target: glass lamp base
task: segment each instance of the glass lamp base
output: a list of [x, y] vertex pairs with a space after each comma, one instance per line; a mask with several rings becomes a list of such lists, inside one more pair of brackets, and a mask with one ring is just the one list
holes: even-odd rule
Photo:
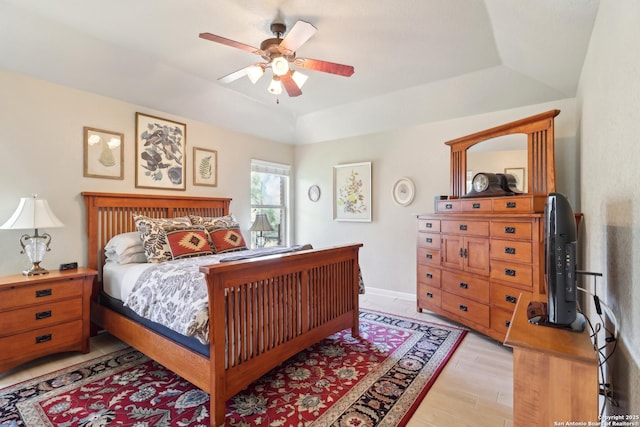
[[40, 266], [39, 263], [34, 263], [30, 269], [28, 270], [24, 270], [23, 273], [26, 276], [31, 276], [38, 275], [47, 274], [50, 272], [49, 271]]

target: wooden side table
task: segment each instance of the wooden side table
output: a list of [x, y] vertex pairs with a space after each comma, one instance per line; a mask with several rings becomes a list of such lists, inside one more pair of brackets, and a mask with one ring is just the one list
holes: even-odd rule
[[527, 309], [530, 299], [520, 294], [504, 344], [513, 348], [514, 366], [514, 414], [513, 423], [514, 427], [529, 426], [543, 426], [566, 425], [559, 423], [575, 422], [593, 423], [598, 426], [598, 405], [599, 393], [598, 370], [598, 359], [590, 338], [588, 328], [581, 332], [573, 332], [550, 327], [535, 325], [528, 322]]
[[44, 275], [33, 276], [15, 275], [0, 277], [0, 350], [0, 373], [25, 362], [50, 354], [67, 351], [89, 352], [90, 304], [92, 285], [97, 271], [85, 267], [61, 272], [53, 271]]

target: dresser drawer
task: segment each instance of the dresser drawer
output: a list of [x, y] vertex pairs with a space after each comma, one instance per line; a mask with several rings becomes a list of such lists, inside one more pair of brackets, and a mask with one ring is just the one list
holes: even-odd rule
[[418, 264], [437, 266], [439, 266], [441, 261], [440, 251], [438, 250], [423, 248], [417, 248], [417, 260]]
[[490, 289], [491, 307], [498, 307], [508, 311], [514, 311], [517, 302], [521, 297], [525, 299], [532, 299], [532, 292], [525, 291], [508, 286], [495, 283], [492, 283]]
[[532, 243], [529, 241], [516, 241], [495, 239], [491, 239], [490, 254], [490, 258], [511, 262], [516, 262], [531, 263], [532, 259]]
[[473, 200], [461, 200], [461, 212], [492, 212], [492, 203], [491, 199], [475, 199]]
[[487, 328], [490, 328], [490, 313], [489, 306], [455, 295], [444, 292], [442, 294], [442, 308], [447, 311], [459, 317]]
[[494, 260], [490, 260], [491, 269], [490, 276], [492, 280], [497, 280], [505, 282], [517, 284], [529, 287], [532, 287], [532, 266], [530, 265], [512, 263]]
[[73, 299], [41, 304], [0, 313], [0, 324], [4, 325], [0, 331], [0, 336], [5, 336], [31, 329], [37, 329], [51, 325], [82, 318], [82, 298], [75, 298]]
[[440, 289], [425, 285], [421, 283], [418, 286], [418, 293], [417, 298], [419, 307], [428, 309], [433, 308], [439, 309], [441, 306], [441, 295], [442, 293]]
[[506, 336], [511, 320], [513, 312], [492, 307], [491, 310], [491, 329], [492, 329]]
[[0, 338], [0, 348], [2, 348], [2, 352], [0, 352], [0, 361], [12, 359], [18, 357], [24, 358], [25, 357], [32, 358], [58, 351], [75, 347], [80, 348], [82, 344], [83, 324], [82, 320], [74, 321], [53, 326], [38, 329], [6, 337]]
[[532, 212], [533, 206], [532, 199], [529, 197], [518, 198], [516, 197], [505, 197], [501, 198], [493, 198], [493, 211], [497, 213], [525, 213]]
[[461, 208], [460, 200], [445, 200], [441, 201], [437, 201], [437, 211], [441, 213], [444, 212], [458, 212], [462, 209]]
[[441, 228], [441, 221], [436, 219], [418, 219], [418, 231], [436, 232], [440, 232]]
[[442, 274], [442, 289], [447, 292], [465, 297], [480, 302], [488, 304], [490, 292], [489, 287], [489, 282], [475, 277], [457, 273], [453, 273], [445, 270]]
[[51, 301], [79, 297], [82, 293], [82, 287], [78, 283], [82, 278], [76, 280], [70, 279], [30, 286], [23, 286], [13, 289], [3, 289], [0, 293], [0, 310], [6, 310], [36, 304], [44, 303]]
[[498, 221], [492, 221], [490, 228], [492, 238], [503, 238], [523, 240], [532, 240], [532, 224], [528, 222]]
[[419, 232], [417, 235], [417, 247], [427, 248], [439, 250], [440, 248], [440, 241], [441, 239], [440, 234], [434, 233], [430, 233]]
[[417, 281], [426, 285], [436, 288], [441, 288], [441, 270], [432, 266], [418, 264], [417, 271]]
[[465, 235], [484, 236], [489, 236], [489, 221], [460, 220], [442, 220], [442, 232], [445, 233]]

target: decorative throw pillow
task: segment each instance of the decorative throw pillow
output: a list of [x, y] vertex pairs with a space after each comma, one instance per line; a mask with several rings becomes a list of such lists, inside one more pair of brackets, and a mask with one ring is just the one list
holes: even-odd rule
[[193, 225], [204, 225], [208, 231], [212, 229], [221, 228], [239, 227], [238, 223], [232, 214], [219, 217], [206, 217], [195, 215], [189, 215], [189, 219], [190, 219]]
[[233, 227], [231, 228], [221, 228], [209, 231], [209, 234], [212, 245], [211, 245], [215, 253], [221, 253], [234, 251], [247, 249], [246, 243], [242, 235], [239, 227]]
[[213, 251], [209, 243], [209, 237], [204, 227], [193, 227], [195, 228], [190, 228], [166, 232], [167, 239], [173, 259], [177, 259], [207, 255], [212, 255]]
[[169, 245], [166, 236], [166, 232], [193, 227], [188, 217], [164, 218], [152, 218], [141, 215], [135, 215], [134, 220], [137, 228], [140, 235], [148, 262], [157, 263], [168, 261], [173, 259]]

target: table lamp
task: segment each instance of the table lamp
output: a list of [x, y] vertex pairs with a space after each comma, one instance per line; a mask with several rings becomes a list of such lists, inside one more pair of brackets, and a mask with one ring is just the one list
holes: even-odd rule
[[256, 247], [260, 248], [265, 246], [265, 238], [263, 235], [263, 231], [274, 231], [268, 219], [266, 214], [262, 213], [257, 213], [256, 217], [254, 222], [250, 228], [250, 231], [255, 232], [260, 232], [256, 240]]
[[44, 258], [45, 252], [49, 251], [51, 236], [46, 233], [39, 235], [38, 228], [53, 228], [62, 227], [63, 223], [53, 213], [46, 200], [40, 199], [35, 195], [30, 198], [21, 198], [18, 206], [13, 214], [0, 228], [1, 229], [35, 229], [34, 235], [23, 234], [20, 239], [20, 244], [22, 248], [21, 253], [26, 253], [33, 266], [28, 270], [23, 271], [23, 274], [28, 276], [44, 274], [49, 272], [40, 265]]

